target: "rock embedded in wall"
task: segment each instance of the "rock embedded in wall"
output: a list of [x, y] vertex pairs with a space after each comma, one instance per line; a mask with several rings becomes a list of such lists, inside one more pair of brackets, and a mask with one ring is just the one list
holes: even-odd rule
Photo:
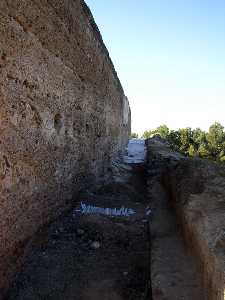
[[91, 14], [85, 3], [79, 0], [22, 1], [18, 0], [1, 0], [0, 6], [0, 162], [0, 289], [2, 296], [17, 265], [17, 258], [22, 255], [25, 243], [39, 227], [58, 215], [72, 204], [77, 193], [86, 186], [103, 180], [112, 160], [125, 148], [130, 132], [130, 108], [106, 48]]

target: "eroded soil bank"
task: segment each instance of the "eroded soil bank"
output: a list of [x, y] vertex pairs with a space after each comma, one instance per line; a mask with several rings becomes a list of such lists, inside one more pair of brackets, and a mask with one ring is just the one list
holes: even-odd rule
[[152, 257], [151, 262], [153, 299], [193, 299], [224, 300], [225, 274], [225, 237], [224, 233], [225, 223], [225, 168], [207, 160], [186, 158], [173, 151], [161, 138], [154, 138], [147, 141], [148, 157], [148, 169], [149, 173], [148, 188], [151, 199], [153, 213], [151, 222], [152, 236]]
[[163, 186], [162, 177], [165, 165], [161, 159], [152, 153], [151, 154], [148, 160], [148, 171], [149, 175], [148, 180], [148, 190], [151, 201], [152, 216], [151, 221], [151, 248], [151, 275], [153, 299], [158, 300], [181, 300], [203, 300], [203, 289], [201, 285], [200, 274], [198, 274], [197, 263], [193, 256], [188, 251], [188, 249], [181, 232], [181, 228], [176, 216], [174, 209], [171, 205], [168, 190]]
[[[48, 227], [42, 229], [34, 240], [24, 263], [23, 269], [9, 292], [7, 300], [58, 300], [62, 299], [97, 300], [150, 299], [149, 279], [150, 269], [150, 255], [148, 225], [146, 214], [147, 201], [145, 179], [145, 169], [143, 163], [133, 164], [123, 164], [116, 162], [113, 167], [113, 178], [111, 183], [102, 187], [95, 192], [86, 192], [82, 194], [70, 213], [63, 215]], [[91, 213], [83, 215], [79, 211], [81, 203], [90, 204], [96, 207], [120, 208], [122, 207], [132, 209], [135, 213], [128, 216], [111, 216]]]

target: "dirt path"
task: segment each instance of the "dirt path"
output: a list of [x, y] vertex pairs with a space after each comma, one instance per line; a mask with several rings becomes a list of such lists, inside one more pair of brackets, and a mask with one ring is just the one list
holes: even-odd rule
[[203, 300], [204, 298], [203, 288], [199, 271], [197, 268], [197, 262], [193, 256], [187, 251], [188, 247], [185, 244], [182, 236], [181, 227], [177, 221], [174, 208], [170, 204], [170, 200], [168, 192], [164, 187], [161, 180], [161, 176], [164, 169], [164, 164], [159, 160], [152, 158], [149, 163], [149, 167], [150, 175], [148, 181], [148, 190], [151, 201], [152, 214], [151, 219], [151, 274], [152, 296], [153, 300]]
[[[71, 212], [57, 220], [48, 227], [43, 229], [39, 232], [38, 237], [32, 245], [32, 248], [24, 263], [24, 268], [10, 291], [8, 300], [58, 300], [62, 299], [71, 300], [97, 300], [149, 299], [149, 280], [150, 268], [148, 227], [146, 220], [146, 208], [147, 204], [145, 186], [145, 176], [144, 169], [139, 156], [139, 164], [128, 165], [114, 164], [116, 172], [112, 184], [103, 187], [95, 193], [86, 193], [80, 196], [79, 202], [97, 207], [119, 208], [124, 207], [121, 211], [126, 213], [125, 208], [132, 209], [134, 213], [129, 216], [113, 216], [92, 213], [84, 214], [78, 212], [80, 204], [76, 205]], [[140, 147], [138, 151], [140, 155]]]
[[[115, 162], [113, 166], [113, 179], [111, 183], [102, 187], [95, 193], [86, 192], [82, 194], [71, 212], [63, 216], [39, 232], [24, 263], [24, 268], [11, 289], [7, 300], [101, 300], [192, 300], [203, 300], [203, 293], [195, 260], [186, 250], [173, 209], [169, 206], [169, 197], [160, 180], [163, 166], [160, 161], [150, 161], [148, 167], [149, 173], [147, 186], [146, 169], [144, 163], [145, 151], [144, 144], [137, 141], [130, 142], [128, 149], [129, 155], [125, 157], [125, 163]], [[152, 213], [148, 216], [149, 208], [150, 202]], [[150, 247], [150, 230], [151, 232], [151, 250]]]

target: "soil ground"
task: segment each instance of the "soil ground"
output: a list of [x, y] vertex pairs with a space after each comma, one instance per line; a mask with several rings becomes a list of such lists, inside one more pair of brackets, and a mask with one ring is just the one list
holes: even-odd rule
[[161, 160], [155, 160], [149, 164], [148, 169], [152, 175], [148, 177], [148, 194], [150, 198], [152, 211], [151, 220], [151, 275], [152, 297], [155, 300], [204, 300], [204, 293], [201, 274], [197, 266], [199, 265], [196, 259], [189, 250], [189, 245], [185, 243], [182, 230], [181, 231], [182, 226], [179, 224], [175, 209], [171, 204], [170, 196], [161, 179], [162, 172], [164, 171], [164, 165]]
[[[72, 211], [61, 217], [38, 233], [24, 262], [23, 269], [9, 292], [7, 300], [59, 300], [63, 299], [70, 300], [97, 300], [150, 299], [149, 279], [150, 269], [148, 222], [145, 214], [147, 203], [145, 186], [145, 172], [142, 163], [129, 165], [117, 165], [117, 174], [112, 183], [99, 189], [96, 193], [85, 193], [80, 197], [79, 202]], [[113, 208], [123, 206], [134, 210], [135, 214], [128, 217], [117, 217], [91, 214], [83, 215], [76, 210], [81, 202], [97, 206]]]
[[[15, 281], [6, 300], [100, 300], [152, 300], [203, 300], [203, 291], [195, 259], [186, 249], [180, 230], [174, 210], [170, 207], [168, 194], [162, 185], [160, 179], [160, 164], [148, 165], [150, 175], [146, 178], [146, 166], [143, 162], [144, 156], [144, 144], [136, 141], [129, 144], [128, 151], [129, 155], [125, 157], [126, 164], [119, 162], [115, 162], [113, 168], [113, 179], [110, 184], [101, 187], [95, 193], [86, 191], [76, 201], [72, 211], [62, 216], [51, 224], [40, 230], [33, 242], [30, 250], [24, 262], [23, 269]], [[81, 202], [90, 205], [107, 208], [117, 208], [124, 207], [132, 209], [136, 212], [128, 217], [93, 214], [83, 214], [79, 211]], [[148, 204], [151, 203], [152, 214], [147, 217], [149, 210]]]

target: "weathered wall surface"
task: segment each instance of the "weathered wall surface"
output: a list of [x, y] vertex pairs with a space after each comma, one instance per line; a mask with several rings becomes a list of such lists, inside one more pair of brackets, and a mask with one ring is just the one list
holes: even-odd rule
[[82, 0], [1, 0], [0, 6], [0, 146], [0, 294], [3, 294], [3, 290], [16, 264], [16, 257], [20, 255], [25, 241], [42, 225], [71, 205], [73, 196], [87, 184], [103, 180], [112, 160], [125, 147], [130, 131], [130, 112], [129, 105], [99, 32], [88, 9]]
[[174, 152], [166, 145], [159, 141], [150, 139], [147, 143], [148, 145], [148, 157], [159, 167], [161, 181], [169, 194], [171, 203], [175, 209], [185, 237], [187, 247], [192, 251], [198, 260], [204, 286], [206, 300], [224, 300], [225, 292], [225, 168], [206, 160], [186, 158], [179, 154]]

